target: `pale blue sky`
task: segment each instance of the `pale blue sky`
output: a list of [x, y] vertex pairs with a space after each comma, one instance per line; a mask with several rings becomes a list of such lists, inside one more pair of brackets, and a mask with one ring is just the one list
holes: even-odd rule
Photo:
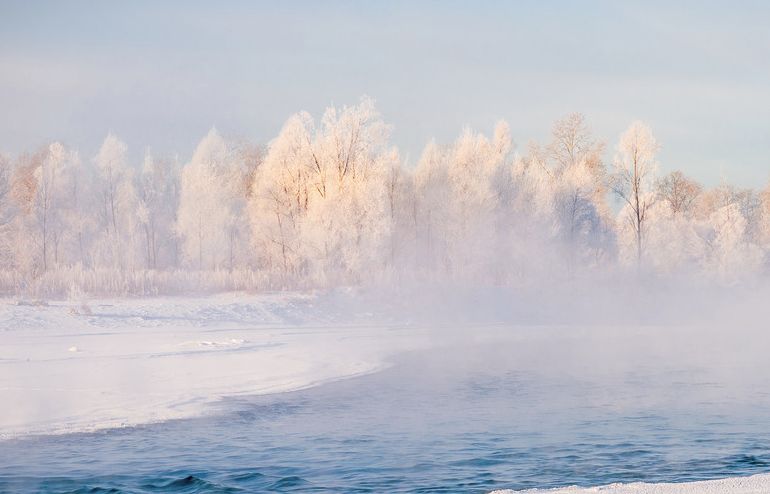
[[215, 124], [225, 134], [265, 142], [274, 137], [289, 114], [304, 109], [318, 116], [328, 104], [353, 104], [363, 95], [374, 97], [386, 121], [394, 125], [393, 141], [413, 163], [429, 137], [448, 142], [466, 125], [489, 133], [498, 118], [508, 119], [520, 150], [530, 138], [545, 139], [555, 118], [576, 110], [585, 114], [594, 129], [613, 148], [620, 132], [635, 118], [649, 122], [664, 147], [660, 157], [663, 171], [679, 168], [712, 186], [723, 176], [741, 186], [764, 186], [770, 176], [770, 3], [759, 1], [733, 2], [577, 2], [133, 2], [41, 2], [0, 0], [0, 149], [14, 154], [53, 139], [61, 139], [90, 159], [108, 130], [115, 131], [138, 157], [147, 144], [156, 152], [188, 158], [196, 142]]

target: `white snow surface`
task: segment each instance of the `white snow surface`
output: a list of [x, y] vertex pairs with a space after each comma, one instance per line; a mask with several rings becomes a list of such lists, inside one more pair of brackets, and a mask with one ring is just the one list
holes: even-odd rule
[[375, 371], [388, 365], [388, 357], [400, 351], [422, 347], [420, 331], [405, 325], [390, 325], [371, 314], [336, 306], [333, 298], [296, 294], [227, 294], [196, 298], [163, 298], [89, 301], [86, 306], [79, 302], [52, 302], [46, 305], [24, 304], [11, 300], [0, 301], [0, 440], [28, 434], [55, 434], [136, 425], [205, 414], [212, 404], [228, 396], [288, 391]]
[[494, 491], [490, 494], [514, 494], [518, 493], [535, 494], [590, 494], [594, 493], [605, 494], [719, 494], [723, 493], [738, 494], [766, 494], [770, 492], [770, 474], [761, 474], [748, 477], [737, 477], [714, 480], [680, 483], [659, 483], [655, 484], [643, 483], [614, 484], [595, 487], [571, 487], [551, 489], [537, 489], [521, 491], [503, 490]]

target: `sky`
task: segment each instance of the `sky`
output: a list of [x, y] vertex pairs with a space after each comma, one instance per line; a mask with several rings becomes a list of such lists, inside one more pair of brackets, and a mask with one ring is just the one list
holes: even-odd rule
[[189, 159], [196, 143], [214, 126], [227, 136], [268, 144], [291, 114], [304, 109], [319, 119], [327, 105], [353, 105], [364, 95], [374, 98], [386, 122], [393, 126], [392, 141], [412, 166], [429, 139], [449, 143], [467, 126], [489, 134], [498, 118], [508, 120], [518, 149], [525, 153], [529, 139], [546, 140], [554, 121], [571, 112], [583, 112], [594, 132], [607, 143], [609, 160], [621, 132], [635, 119], [649, 123], [661, 144], [661, 172], [679, 169], [712, 187], [724, 179], [742, 187], [764, 187], [770, 175], [770, 3], [759, 1], [712, 2], [598, 1], [422, 2], [412, 1], [222, 2], [16, 1], [0, 0], [0, 151], [13, 155], [58, 139], [78, 149], [89, 160], [110, 130], [126, 141], [136, 161], [148, 146], [157, 154]]

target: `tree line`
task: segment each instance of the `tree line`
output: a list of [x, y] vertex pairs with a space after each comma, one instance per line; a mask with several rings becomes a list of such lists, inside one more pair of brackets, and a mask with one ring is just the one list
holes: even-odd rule
[[129, 162], [126, 144], [110, 133], [94, 156], [88, 159], [58, 141], [11, 159], [0, 154], [0, 290], [9, 295], [52, 296], [75, 292], [99, 294], [158, 294], [189, 290], [284, 289], [423, 280], [512, 285], [551, 282], [609, 273], [666, 277], [693, 276], [730, 284], [765, 275], [770, 255], [770, 190], [740, 189], [725, 183], [708, 190], [678, 170], [662, 175], [657, 159], [660, 147], [650, 128], [639, 121], [630, 124], [609, 154], [579, 113], [568, 115], [554, 124], [549, 141], [515, 149], [508, 124], [499, 121], [490, 137], [466, 128], [452, 144], [427, 143], [416, 166], [407, 166], [389, 140], [390, 130], [370, 99], [364, 98], [355, 106], [327, 109], [319, 122], [303, 111], [290, 117], [276, 137], [265, 146], [225, 138], [213, 129], [200, 141], [188, 162], [153, 156], [148, 150], [141, 164]]

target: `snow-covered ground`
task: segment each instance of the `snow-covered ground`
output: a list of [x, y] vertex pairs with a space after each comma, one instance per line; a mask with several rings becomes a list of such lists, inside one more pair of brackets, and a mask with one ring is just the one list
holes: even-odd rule
[[250, 295], [229, 294], [197, 298], [166, 298], [123, 300], [93, 300], [84, 307], [79, 303], [53, 302], [44, 306], [29, 305], [7, 300], [0, 305], [0, 418], [0, 439], [26, 434], [83, 431], [161, 421], [206, 413], [207, 405], [228, 396], [286, 391], [373, 371], [388, 365], [388, 357], [397, 351], [421, 346], [420, 331], [406, 326], [372, 322], [377, 318], [369, 313], [336, 307], [334, 298], [300, 294]]
[[724, 493], [737, 494], [766, 494], [770, 492], [770, 474], [764, 474], [747, 477], [743, 477], [684, 483], [669, 483], [651, 484], [645, 483], [613, 484], [604, 486], [584, 488], [578, 487], [572, 487], [552, 489], [518, 491], [504, 490], [494, 491], [490, 494], [512, 494], [516, 493], [539, 494], [591, 494], [595, 493], [602, 494], [720, 494]]

